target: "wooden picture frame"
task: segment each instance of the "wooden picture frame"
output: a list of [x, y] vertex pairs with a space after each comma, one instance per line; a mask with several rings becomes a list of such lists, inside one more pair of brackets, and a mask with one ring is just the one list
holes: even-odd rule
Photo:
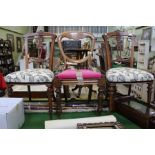
[[11, 41], [12, 51], [14, 51], [14, 35], [12, 34], [7, 34], [7, 40], [10, 40]]
[[103, 123], [101, 122], [99, 123], [78, 123], [77, 126], [78, 129], [103, 129], [101, 128], [106, 129], [122, 129], [125, 127], [121, 126], [123, 125], [118, 122], [107, 122]]
[[152, 27], [148, 27], [150, 28], [143, 29], [142, 33], [141, 40], [151, 40], [152, 31]]
[[16, 37], [16, 46], [17, 52], [22, 52], [22, 44], [21, 37]]

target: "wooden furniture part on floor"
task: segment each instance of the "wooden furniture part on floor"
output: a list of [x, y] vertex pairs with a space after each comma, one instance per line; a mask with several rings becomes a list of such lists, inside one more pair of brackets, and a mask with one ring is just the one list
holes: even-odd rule
[[99, 123], [78, 123], [77, 126], [78, 129], [123, 129], [124, 128], [120, 122], [107, 122], [103, 123], [101, 122]]
[[[24, 49], [25, 69], [24, 69], [20, 71], [13, 72], [9, 74], [5, 77], [5, 79], [7, 83], [8, 96], [11, 97], [24, 97], [24, 98], [28, 97], [31, 102], [32, 97], [33, 98], [48, 98], [49, 105], [49, 112], [52, 112], [52, 95], [54, 99], [53, 85], [54, 87], [54, 73], [52, 72], [53, 68], [53, 63], [54, 45], [56, 37], [56, 35], [49, 32], [45, 32], [39, 31], [41, 32], [25, 34], [24, 37]], [[23, 85], [28, 87], [28, 90], [23, 92], [17, 92], [13, 91], [13, 86], [15, 86], [16, 85]], [[47, 89], [46, 91], [38, 90], [40, 91], [32, 92], [31, 90], [31, 86], [35, 86], [36, 85], [40, 85], [38, 86], [44, 85], [48, 88]], [[30, 67], [29, 63], [32, 63], [31, 68], [28, 67]], [[31, 46], [35, 46], [35, 48], [31, 48]], [[50, 56], [47, 57], [46, 54]], [[46, 50], [49, 49], [51, 50]]]
[[45, 121], [45, 129], [77, 129], [77, 125], [80, 123], [98, 123], [115, 122], [116, 124], [117, 120], [116, 117], [113, 115], [108, 115], [106, 116], [102, 116], [92, 117], [78, 118], [66, 119], [50, 120]]
[[[82, 32], [65, 32], [61, 34], [60, 34], [58, 38], [58, 43], [64, 62], [64, 71], [61, 72], [56, 75], [59, 80], [60, 80], [62, 85], [64, 86], [75, 85], [92, 86], [94, 84], [98, 85], [99, 90], [98, 91], [98, 105], [97, 110], [99, 114], [102, 110], [103, 104], [103, 99], [104, 85], [105, 81], [104, 77], [100, 72], [94, 71], [91, 65], [92, 58], [92, 54], [94, 50], [95, 40], [94, 36], [90, 33]], [[81, 58], [82, 57], [77, 58], [77, 54], [76, 57], [74, 52], [67, 54], [64, 52], [63, 46], [62, 44], [63, 40], [67, 39], [76, 40], [81, 40], [86, 38], [89, 39], [90, 43], [89, 51], [86, 53], [89, 55], [86, 55]], [[61, 115], [62, 109], [61, 104], [59, 104], [58, 107], [59, 112]], [[80, 52], [78, 49], [76, 52]], [[87, 64], [87, 65], [83, 65], [83, 64]], [[73, 67], [74, 64], [74, 69]]]
[[[133, 68], [134, 60], [134, 51], [135, 35], [129, 34], [126, 32], [117, 31], [113, 32], [110, 32], [103, 35], [103, 36], [105, 47], [106, 56], [107, 64], [106, 79], [108, 88], [109, 100], [109, 105], [110, 111], [115, 111], [116, 93], [117, 89], [116, 88], [116, 84], [128, 84], [129, 86], [128, 85], [129, 90], [127, 95], [116, 99], [121, 102], [121, 98], [122, 99], [126, 100], [131, 99], [131, 84], [140, 83], [144, 84], [144, 83], [148, 85], [147, 98], [148, 106], [148, 110], [149, 108], [151, 100], [152, 86], [154, 78], [154, 76], [150, 73], [146, 71], [139, 69], [137, 69]], [[112, 64], [113, 60], [114, 58], [116, 62], [121, 65], [122, 63], [125, 67], [117, 67], [113, 68]], [[124, 63], [124, 60], [128, 60], [128, 62]]]
[[146, 128], [153, 129], [151, 128], [155, 129], [155, 105], [153, 104], [151, 104], [149, 108], [150, 108], [148, 111], [148, 104], [142, 101], [140, 101], [136, 99], [135, 99], [133, 100], [131, 101], [133, 102], [128, 103], [128, 101], [118, 102], [116, 104], [116, 111], [132, 121], [133, 122], [140, 126], [142, 128]]

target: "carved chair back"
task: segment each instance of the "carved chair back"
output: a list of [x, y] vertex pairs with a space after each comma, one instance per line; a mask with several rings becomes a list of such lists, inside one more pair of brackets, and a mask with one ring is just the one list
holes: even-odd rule
[[106, 54], [105, 53], [106, 58], [106, 62], [107, 68], [108, 69], [112, 68], [114, 63], [120, 65], [122, 65], [126, 67], [133, 67], [134, 65], [134, 51], [135, 39], [135, 35], [129, 34], [127, 32], [115, 31], [116, 32], [111, 32], [107, 33], [102, 36], [104, 40], [104, 46]]
[[51, 70], [53, 70], [53, 63], [54, 51], [54, 47], [56, 36], [55, 34], [48, 32], [44, 32], [40, 31], [40, 32], [33, 33], [29, 33], [25, 35], [24, 36], [24, 47], [25, 63], [25, 68], [28, 69], [29, 67], [29, 63], [33, 62], [34, 63], [38, 66], [36, 67], [49, 68]]
[[[95, 42], [95, 36], [94, 38], [93, 34], [86, 32], [63, 32], [58, 38], [58, 43], [62, 57], [64, 61], [64, 67], [67, 68], [69, 63], [77, 64], [78, 65], [86, 62], [88, 63], [88, 67], [91, 68], [92, 59], [92, 55], [94, 50]], [[74, 48], [68, 49], [69, 50], [63, 48], [63, 42], [64, 40], [79, 41], [80, 39], [81, 43], [81, 48]], [[87, 45], [86, 47], [86, 43], [87, 41]], [[75, 57], [75, 53], [76, 51], [76, 55]], [[67, 52], [68, 51], [70, 52]]]

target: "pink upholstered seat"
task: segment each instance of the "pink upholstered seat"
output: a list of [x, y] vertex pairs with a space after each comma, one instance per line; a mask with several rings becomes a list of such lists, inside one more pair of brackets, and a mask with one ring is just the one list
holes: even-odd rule
[[[98, 72], [87, 69], [81, 69], [79, 70], [82, 74], [83, 79], [96, 79], [97, 77], [97, 79], [102, 77], [102, 74]], [[77, 75], [77, 70], [73, 69], [70, 69], [66, 70], [58, 74], [57, 77], [60, 79], [76, 79], [77, 77], [76, 73]]]

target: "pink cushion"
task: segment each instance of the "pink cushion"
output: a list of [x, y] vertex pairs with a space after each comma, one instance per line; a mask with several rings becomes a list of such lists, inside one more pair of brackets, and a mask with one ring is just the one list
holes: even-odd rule
[[[83, 79], [88, 79], [97, 78], [101, 78], [102, 76], [102, 74], [101, 73], [86, 69], [80, 69], [80, 70], [82, 73]], [[73, 69], [70, 69], [66, 70], [58, 74], [57, 77], [60, 79], [76, 79], [77, 78], [76, 73], [77, 71]]]

